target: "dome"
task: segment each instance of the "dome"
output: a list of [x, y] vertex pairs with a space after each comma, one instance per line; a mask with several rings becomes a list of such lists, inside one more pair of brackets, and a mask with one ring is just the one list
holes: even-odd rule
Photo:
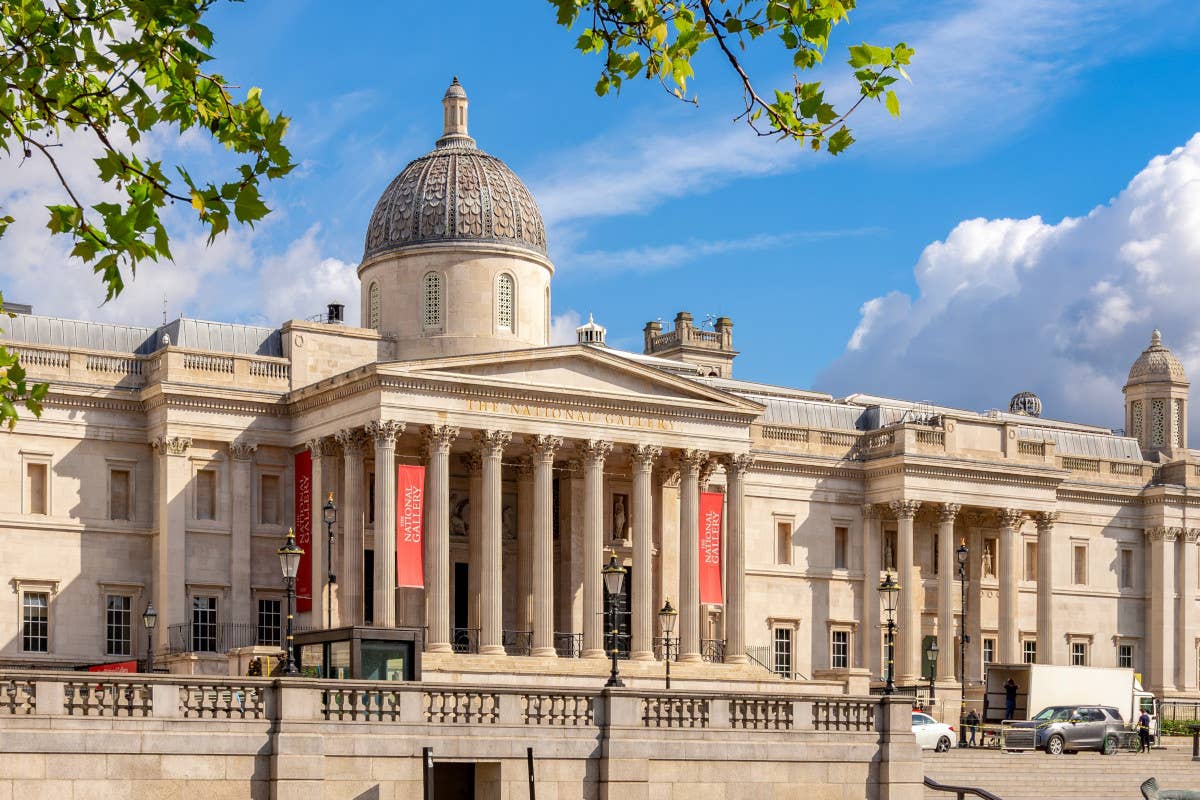
[[1126, 385], [1163, 381], [1182, 383], [1188, 383], [1182, 362], [1168, 349], [1163, 345], [1160, 332], [1156, 329], [1152, 333], [1150, 345], [1138, 358], [1131, 367]]
[[1040, 417], [1042, 412], [1042, 403], [1039, 397], [1035, 393], [1027, 391], [1022, 391], [1012, 397], [1010, 401], [1009, 408], [1010, 413], [1034, 417]]
[[444, 96], [444, 133], [431, 152], [411, 162], [387, 187], [374, 209], [365, 240], [364, 259], [414, 246], [432, 243], [457, 242], [495, 243], [525, 248], [545, 256], [546, 246], [544, 223], [532, 195], [518, 177], [499, 159], [480, 150], [466, 131], [467, 96], [456, 77]]

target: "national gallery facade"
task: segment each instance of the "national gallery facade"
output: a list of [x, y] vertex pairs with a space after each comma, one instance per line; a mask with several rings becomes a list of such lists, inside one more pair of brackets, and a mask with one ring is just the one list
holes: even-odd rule
[[[291, 526], [305, 550], [297, 622], [302, 629], [364, 625], [415, 631], [425, 677], [530, 675], [592, 682], [607, 671], [602, 567], [613, 556], [627, 571], [618, 615], [625, 671], [636, 681], [662, 674], [659, 611], [668, 601], [680, 612], [670, 654], [681, 681], [800, 681], [861, 695], [883, 680], [885, 648], [879, 583], [888, 572], [898, 579], [896, 682], [957, 691], [964, 673], [970, 694], [990, 661], [1132, 667], [1160, 694], [1198, 696], [1197, 535], [1200, 531], [1200, 458], [1187, 448], [1188, 379], [1157, 331], [1133, 362], [1124, 391], [1125, 431], [1042, 418], [1039, 398], [1019, 393], [1005, 410], [982, 413], [859, 394], [841, 398], [734, 378], [733, 323], [698, 324], [688, 313], [646, 325], [641, 354], [609, 348], [603, 327], [589, 320], [572, 345], [550, 346], [552, 265], [536, 200], [512, 171], [468, 136], [466, 94], [455, 80], [444, 97], [444, 135], [389, 184], [370, 219], [360, 267], [362, 328], [345, 326], [336, 305], [322, 322], [291, 320], [274, 329], [183, 319], [147, 328], [20, 314], [4, 323], [3, 341], [19, 352], [32, 377], [52, 384], [45, 412], [0, 435], [0, 666], [54, 668], [146, 659], [175, 672], [227, 673], [237, 647], [278, 647], [286, 609], [276, 552]], [[337, 511], [331, 538], [321, 512], [331, 493]], [[141, 622], [149, 604], [159, 619], [152, 633]], [[402, 509], [417, 494], [423, 501], [416, 519]]]

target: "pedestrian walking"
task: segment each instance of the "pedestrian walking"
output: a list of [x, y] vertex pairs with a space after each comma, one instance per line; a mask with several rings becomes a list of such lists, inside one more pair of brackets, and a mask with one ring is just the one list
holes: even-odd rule
[[975, 710], [971, 708], [966, 718], [967, 747], [976, 747], [976, 736], [978, 727], [980, 723], [979, 717]]
[[1137, 721], [1137, 729], [1139, 740], [1139, 753], [1150, 753], [1150, 733], [1151, 717], [1144, 708]]
[[1016, 700], [1018, 685], [1011, 676], [1004, 685], [1005, 695], [1005, 720], [1015, 719]]

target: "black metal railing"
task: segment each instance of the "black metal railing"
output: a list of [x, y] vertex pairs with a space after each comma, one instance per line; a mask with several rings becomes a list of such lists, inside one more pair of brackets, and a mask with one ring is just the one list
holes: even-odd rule
[[580, 658], [582, 651], [583, 637], [582, 633], [564, 632], [554, 632], [554, 647], [559, 658]]
[[957, 800], [965, 800], [966, 796], [969, 795], [987, 800], [1003, 800], [994, 794], [985, 790], [974, 787], [953, 786], [940, 783], [933, 779], [928, 777], [924, 777], [924, 786], [938, 792], [956, 793]]
[[[167, 626], [167, 652], [172, 653], [194, 652], [225, 653], [234, 648], [256, 646], [282, 647], [282, 630], [260, 626], [254, 623], [219, 622], [215, 623], [189, 623]], [[312, 626], [295, 626], [294, 632], [298, 633], [310, 630]]]
[[[660, 661], [664, 659], [664, 648], [667, 643], [666, 639], [662, 637], [655, 637], [652, 642], [652, 648], [655, 659]], [[669, 653], [671, 660], [678, 661], [678, 637], [670, 637], [669, 646]]]
[[724, 663], [725, 657], [725, 640], [711, 639], [703, 639], [701, 642], [701, 657], [703, 661], [713, 663]]
[[502, 630], [502, 640], [506, 655], [529, 656], [532, 648], [532, 631], [512, 630]]
[[451, 629], [451, 648], [454, 653], [465, 654], [471, 654], [478, 653], [479, 635], [479, 628], [464, 628], [456, 627]]

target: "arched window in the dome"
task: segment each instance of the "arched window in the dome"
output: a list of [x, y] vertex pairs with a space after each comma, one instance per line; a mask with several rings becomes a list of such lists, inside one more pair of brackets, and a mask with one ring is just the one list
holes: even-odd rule
[[379, 331], [381, 322], [380, 315], [380, 290], [377, 283], [372, 283], [368, 290], [368, 327]]
[[515, 282], [510, 273], [501, 273], [497, 280], [496, 303], [496, 322], [499, 329], [505, 331], [514, 331]]
[[442, 282], [440, 273], [430, 272], [424, 276], [424, 285], [423, 326], [424, 330], [440, 330], [442, 326]]

